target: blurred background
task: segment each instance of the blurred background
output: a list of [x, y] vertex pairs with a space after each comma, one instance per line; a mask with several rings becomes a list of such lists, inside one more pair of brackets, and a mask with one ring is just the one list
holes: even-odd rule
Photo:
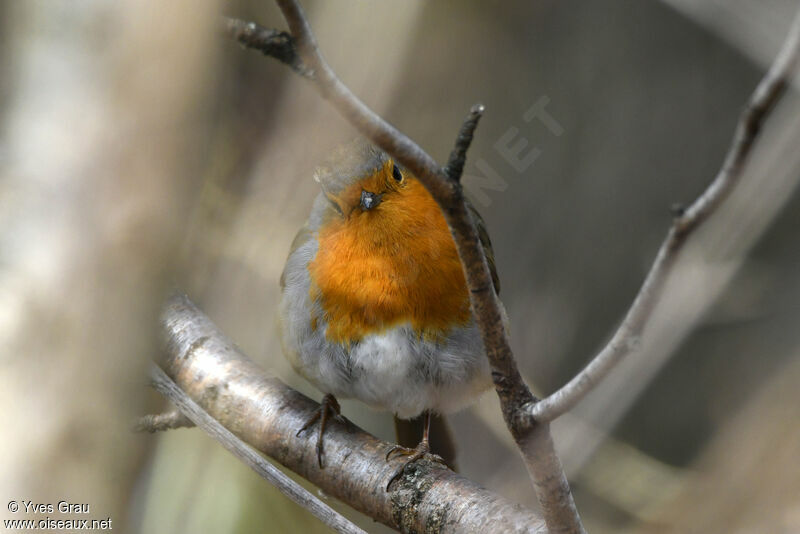
[[[285, 29], [280, 13], [270, 2], [31, 0], [0, 3], [0, 440], [0, 499], [91, 503], [93, 518], [113, 518], [115, 530], [131, 532], [325, 532], [326, 528], [266, 484], [199, 430], [178, 430], [155, 436], [130, 433], [135, 416], [165, 408], [146, 385], [146, 365], [157, 354], [158, 306], [173, 286], [189, 294], [244, 352], [277, 376], [317, 400], [321, 395], [292, 372], [282, 356], [275, 323], [279, 276], [292, 238], [305, 219], [318, 188], [311, 177], [317, 161], [356, 134], [310, 87], [281, 64], [227, 41], [218, 31], [220, 13]], [[477, 101], [487, 106], [466, 166], [465, 187], [486, 220], [494, 245], [516, 356], [527, 379], [541, 395], [552, 392], [570, 378], [602, 347], [631, 303], [671, 223], [671, 205], [690, 203], [713, 179], [728, 148], [740, 111], [776, 53], [798, 6], [789, 0], [638, 0], [499, 2], [303, 1], [324, 54], [340, 76], [367, 103], [444, 162], [466, 111]], [[554, 424], [555, 439], [589, 532], [800, 532], [800, 388], [800, 240], [799, 151], [800, 103], [791, 91], [771, 118], [737, 191], [688, 245], [636, 353], [568, 416]], [[517, 502], [536, 507], [530, 483], [502, 422], [495, 395], [489, 391], [475, 406], [452, 417], [463, 474]], [[344, 401], [343, 414], [382, 439], [393, 440], [391, 417]], [[334, 501], [333, 505], [371, 532], [388, 530]], [[1, 507], [3, 519], [24, 517]], [[507, 153], [519, 143], [519, 157]]]

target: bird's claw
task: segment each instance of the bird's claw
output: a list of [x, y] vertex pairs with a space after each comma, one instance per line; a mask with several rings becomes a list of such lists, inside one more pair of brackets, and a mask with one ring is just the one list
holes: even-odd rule
[[386, 491], [388, 491], [392, 484], [394, 482], [403, 475], [408, 467], [419, 460], [424, 458], [434, 462], [439, 463], [446, 467], [446, 463], [443, 458], [430, 452], [430, 447], [428, 441], [423, 441], [418, 444], [416, 448], [408, 448], [397, 445], [392, 446], [386, 454], [386, 460], [389, 461], [393, 455], [410, 457], [403, 462], [403, 463], [394, 473], [387, 484]]
[[316, 447], [317, 458], [320, 469], [324, 468], [322, 459], [324, 455], [323, 440], [324, 432], [331, 414], [333, 414], [333, 418], [343, 422], [344, 418], [341, 415], [341, 409], [339, 404], [335, 397], [330, 394], [326, 394], [323, 398], [319, 407], [299, 430], [295, 435], [298, 436], [318, 421], [320, 421], [320, 427]]

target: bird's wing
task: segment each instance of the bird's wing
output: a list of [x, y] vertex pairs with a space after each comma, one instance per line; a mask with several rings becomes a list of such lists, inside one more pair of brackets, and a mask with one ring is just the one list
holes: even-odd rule
[[483, 248], [487, 261], [496, 294], [500, 294], [500, 284], [496, 269], [495, 259], [490, 239], [483, 219], [476, 209], [468, 199], [465, 199], [466, 204], [476, 226], [480, 242]]
[[[301, 227], [295, 236], [290, 247], [289, 253], [287, 257], [289, 257], [299, 248], [313, 238], [313, 233], [307, 222], [303, 227]], [[285, 265], [280, 277], [280, 286], [282, 292], [285, 287], [286, 266], [290, 263], [287, 261], [286, 265]]]

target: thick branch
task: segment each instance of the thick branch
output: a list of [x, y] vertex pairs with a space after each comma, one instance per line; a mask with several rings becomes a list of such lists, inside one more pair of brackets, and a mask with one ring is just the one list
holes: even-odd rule
[[275, 486], [285, 495], [314, 515], [335, 531], [347, 534], [366, 534], [365, 532], [325, 504], [262, 457], [254, 450], [239, 439], [206, 412], [168, 377], [161, 368], [153, 365], [150, 372], [153, 387], [172, 402], [195, 424], [200, 427], [239, 459]]
[[582, 371], [559, 390], [537, 403], [529, 405], [528, 412], [537, 422], [549, 422], [570, 410], [625, 357], [636, 350], [643, 331], [663, 293], [665, 282], [671, 272], [678, 254], [689, 237], [706, 219], [716, 211], [739, 181], [745, 164], [751, 154], [756, 139], [770, 113], [787, 88], [800, 52], [800, 13], [797, 13], [786, 40], [774, 63], [756, 88], [743, 112], [737, 127], [732, 144], [721, 168], [714, 180], [689, 208], [678, 214], [639, 292], [621, 324], [609, 342]]
[[166, 345], [165, 370], [183, 391], [209, 414], [241, 439], [314, 483], [325, 492], [380, 522], [406, 532], [546, 532], [544, 522], [534, 514], [484, 489], [435, 463], [422, 460], [387, 492], [386, 486], [402, 459], [386, 461], [385, 454], [391, 445], [375, 438], [349, 422], [330, 421], [325, 434], [326, 466], [319, 469], [315, 455], [315, 433], [295, 434], [319, 405], [273, 377], [269, 376], [239, 351], [185, 296], [175, 296], [168, 301], [162, 316]]

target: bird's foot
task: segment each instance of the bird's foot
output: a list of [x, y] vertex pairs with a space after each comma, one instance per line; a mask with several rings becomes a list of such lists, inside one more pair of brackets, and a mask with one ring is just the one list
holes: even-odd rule
[[401, 477], [410, 466], [419, 460], [424, 458], [434, 462], [439, 463], [446, 467], [446, 463], [443, 458], [431, 452], [429, 442], [423, 439], [415, 448], [408, 448], [397, 445], [392, 446], [386, 454], [386, 460], [388, 461], [394, 456], [409, 456], [398, 469], [394, 473], [387, 484], [386, 491], [388, 491], [394, 481]]
[[323, 469], [323, 457], [324, 453], [323, 444], [323, 435], [329, 419], [332, 414], [334, 418], [341, 419], [341, 409], [339, 404], [335, 397], [330, 394], [326, 394], [322, 400], [320, 406], [297, 433], [296, 436], [298, 436], [319, 420], [320, 426], [316, 446], [316, 450], [319, 467]]

